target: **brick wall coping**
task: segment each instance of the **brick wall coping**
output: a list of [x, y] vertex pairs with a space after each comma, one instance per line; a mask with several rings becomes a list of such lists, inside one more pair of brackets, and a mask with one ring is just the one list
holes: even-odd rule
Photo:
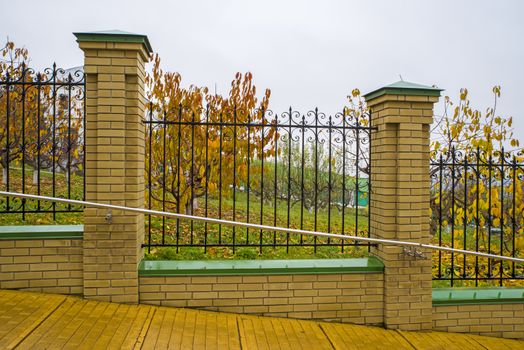
[[0, 240], [19, 240], [42, 239], [82, 239], [84, 230], [84, 225], [24, 225], [22, 226], [0, 226]]
[[123, 43], [137, 43], [142, 44], [145, 46], [149, 53], [153, 52], [151, 45], [147, 36], [145, 35], [128, 32], [117, 30], [110, 30], [106, 31], [84, 32], [76, 32], [72, 34], [77, 38], [77, 42], [100, 42]]
[[503, 304], [524, 303], [524, 288], [499, 287], [491, 288], [486, 288], [481, 287], [477, 288], [435, 288], [432, 292], [432, 296], [433, 306], [476, 304]]
[[378, 273], [383, 272], [384, 266], [378, 259], [371, 257], [370, 258], [340, 259], [312, 259], [290, 260], [211, 260], [205, 261], [201, 260], [197, 261], [150, 261], [144, 260], [140, 263], [139, 270], [139, 276], [179, 276], [183, 275], [187, 276], [194, 275], [257, 275], [312, 274], [355, 273]]
[[432, 86], [428, 86], [420, 84], [404, 81], [401, 80], [392, 84], [388, 85], [372, 91], [362, 96], [368, 101], [384, 95], [396, 95], [419, 96], [440, 96], [440, 92], [444, 90]]

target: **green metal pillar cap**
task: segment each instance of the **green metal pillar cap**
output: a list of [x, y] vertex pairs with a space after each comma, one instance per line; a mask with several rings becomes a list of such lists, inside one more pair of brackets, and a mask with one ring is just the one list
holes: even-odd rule
[[383, 95], [400, 95], [423, 96], [435, 96], [439, 97], [440, 93], [443, 89], [405, 81], [402, 80], [383, 87], [370, 92], [362, 96], [368, 101]]
[[140, 43], [144, 45], [149, 53], [153, 52], [152, 48], [147, 36], [145, 35], [128, 32], [117, 30], [106, 30], [108, 31], [85, 32], [80, 33], [78, 32], [73, 33], [77, 39], [77, 42], [108, 42], [131, 43]]

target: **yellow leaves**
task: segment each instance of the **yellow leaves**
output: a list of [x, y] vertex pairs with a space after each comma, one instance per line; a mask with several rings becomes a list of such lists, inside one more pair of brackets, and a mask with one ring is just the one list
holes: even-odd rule
[[[466, 213], [466, 215], [468, 222], [472, 222], [474, 220], [475, 216], [472, 210], [468, 210]], [[471, 209], [475, 206], [473, 205]]]
[[237, 166], [237, 174], [242, 178], [244, 178], [247, 173], [247, 164], [242, 162], [241, 164]]
[[460, 112], [460, 106], [456, 106], [454, 110], [454, 114], [452, 120], [454, 121], [458, 120], [458, 119]]
[[367, 126], [369, 125], [369, 121], [367, 115], [360, 113], [360, 111], [356, 113], [359, 114], [360, 114], [359, 119], [358, 119], [360, 124], [363, 126]]
[[458, 218], [463, 218], [464, 214], [464, 212], [462, 208], [458, 207], [456, 208], [455, 209], [455, 216]]
[[351, 95], [348, 95], [347, 98], [349, 105], [344, 107], [343, 111], [343, 115], [349, 118], [350, 123], [355, 122], [363, 126], [367, 126], [369, 123], [367, 111], [368, 109], [365, 101], [362, 97], [359, 89], [356, 88], [351, 91]]
[[[448, 96], [445, 99], [445, 110], [443, 116], [434, 129], [436, 134], [432, 138], [439, 141], [432, 143], [432, 150], [435, 156], [446, 153], [451, 148], [461, 151], [467, 154], [477, 149], [480, 149], [484, 163], [488, 159], [490, 155], [495, 155], [496, 150], [500, 150], [504, 146], [511, 145], [511, 151], [517, 153], [522, 150], [518, 139], [513, 137], [513, 118], [496, 115], [496, 111], [495, 107], [501, 92], [500, 86], [494, 86], [492, 92], [495, 98], [494, 104], [483, 112], [474, 108], [470, 104], [468, 89], [461, 89], [459, 97], [460, 103], [452, 108], [452, 103]], [[483, 174], [485, 169], [480, 169]]]
[[464, 88], [460, 90], [460, 99], [461, 101], [465, 101], [467, 98], [468, 94], [468, 90], [465, 88]]
[[490, 196], [491, 194], [491, 200], [492, 206], [495, 205], [500, 205], [499, 203], [500, 195], [499, 190], [496, 188], [492, 188], [491, 191]]
[[492, 89], [492, 92], [498, 97], [500, 97], [501, 89], [501, 87], [497, 85], [498, 86], [494, 86]]
[[524, 252], [524, 235], [520, 234], [520, 236], [519, 234], [515, 240], [515, 246], [516, 250], [520, 252]]
[[486, 223], [486, 221], [484, 217], [482, 215], [479, 219], [479, 223], [480, 227], [483, 227]]
[[220, 146], [220, 139], [218, 136], [218, 138], [210, 140], [208, 140], [208, 147], [211, 149], [218, 149]]
[[484, 182], [480, 181], [479, 180], [478, 188], [478, 192], [480, 193], [484, 193], [486, 190], [486, 186], [484, 186]]
[[[459, 249], [463, 248], [463, 244], [461, 239], [455, 239], [452, 243], [452, 247], [455, 248]], [[463, 236], [463, 231], [461, 228], [457, 227], [455, 230], [455, 234], [457, 238]]]
[[499, 227], [501, 222], [500, 220], [501, 219], [497, 217], [493, 219], [492, 222], [492, 226], [497, 227]]
[[450, 131], [451, 133], [451, 137], [452, 139], [456, 139], [458, 135], [458, 131], [456, 127], [452, 127]]

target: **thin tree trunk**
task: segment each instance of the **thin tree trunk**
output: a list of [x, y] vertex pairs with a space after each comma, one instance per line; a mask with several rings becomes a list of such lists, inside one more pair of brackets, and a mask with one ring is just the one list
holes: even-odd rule
[[193, 200], [186, 203], [185, 210], [185, 214], [188, 215], [194, 214], [195, 210], [199, 209], [198, 208], [198, 198], [194, 197]]
[[33, 177], [32, 181], [34, 185], [38, 185], [39, 175], [37, 170], [33, 170]]

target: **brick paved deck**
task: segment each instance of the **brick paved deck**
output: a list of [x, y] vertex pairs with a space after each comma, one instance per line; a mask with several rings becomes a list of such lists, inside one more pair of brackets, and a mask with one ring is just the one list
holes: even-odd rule
[[144, 305], [129, 305], [85, 300], [77, 297], [59, 295], [0, 290], [0, 349], [217, 349], [386, 349], [390, 350], [403, 349], [524, 349], [524, 342], [479, 336], [437, 332], [399, 332], [364, 326], [240, 315]]

